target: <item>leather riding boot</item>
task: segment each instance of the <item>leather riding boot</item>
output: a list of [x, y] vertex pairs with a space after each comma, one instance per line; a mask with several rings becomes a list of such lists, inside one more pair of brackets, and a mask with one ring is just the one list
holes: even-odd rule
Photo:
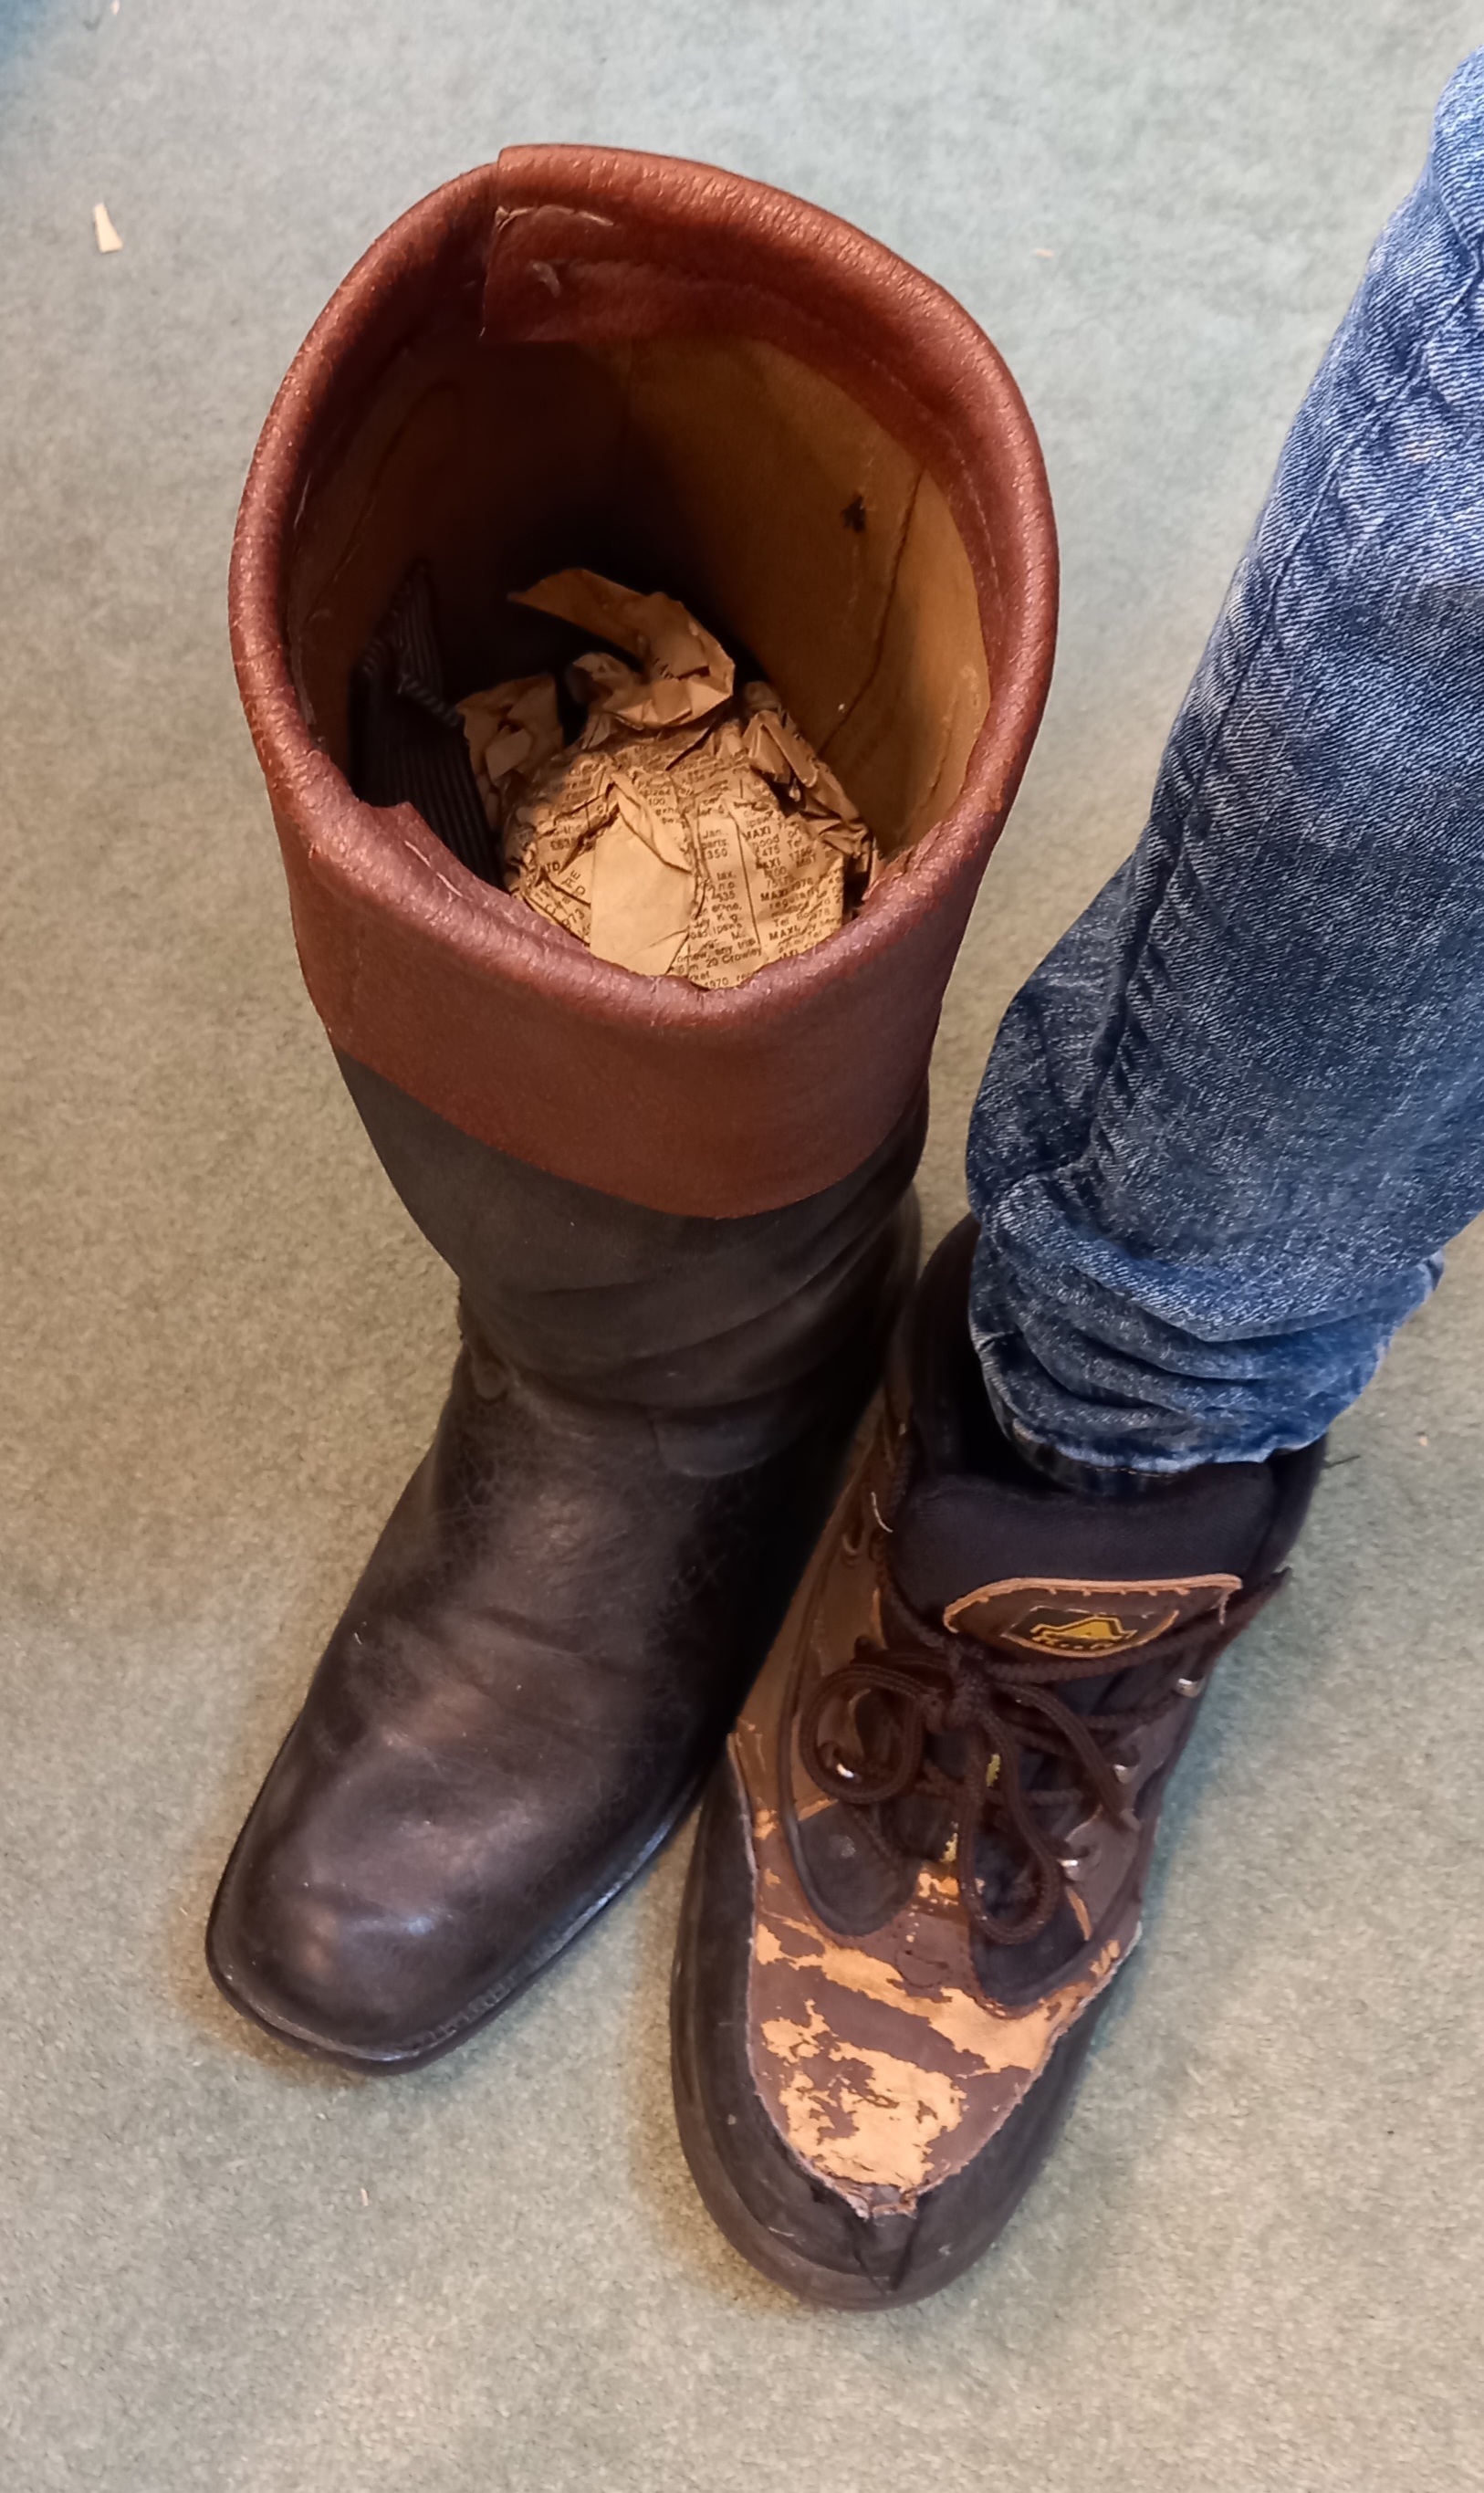
[[917, 1227], [910, 1187], [923, 1121], [914, 1111], [859, 1173], [802, 1204], [724, 1222], [632, 1206], [534, 1170], [472, 1140], [348, 1059], [341, 1067], [386, 1170], [413, 1215], [459, 1273], [463, 1343], [439, 1428], [358, 1583], [229, 1862], [208, 1930], [210, 1968], [232, 2002], [286, 2040], [363, 2068], [407, 2069], [439, 2056], [493, 2015], [629, 1881], [691, 1807], [781, 1617], [838, 1486], [844, 1457], [915, 1270]]
[[[436, 1439], [387, 1526], [230, 1860], [210, 1926], [211, 1968], [234, 2002], [288, 2041], [363, 2068], [410, 2068], [448, 2049], [499, 2009], [632, 1876], [681, 1816], [775, 1630], [826, 1509], [912, 1260], [909, 1187], [939, 1000], [982, 870], [1014, 794], [1044, 701], [1054, 631], [1055, 552], [1045, 482], [1030, 423], [994, 349], [952, 300], [863, 235], [784, 195], [675, 161], [560, 147], [518, 150], [430, 195], [371, 247], [301, 348], [262, 433], [232, 556], [231, 619], [238, 677], [282, 846], [301, 966], [370, 1135], [402, 1199], [460, 1278], [464, 1344]], [[675, 596], [760, 668], [855, 803], [884, 862], [855, 916], [814, 949], [714, 992], [607, 963], [492, 880], [498, 862], [439, 830], [438, 765], [400, 790], [359, 764], [359, 664], [409, 571], [428, 581], [450, 701], [547, 661], [510, 592], [569, 564]]]

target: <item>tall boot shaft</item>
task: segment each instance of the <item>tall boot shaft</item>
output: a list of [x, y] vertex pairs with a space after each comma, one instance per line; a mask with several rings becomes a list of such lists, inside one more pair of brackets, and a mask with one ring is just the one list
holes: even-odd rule
[[341, 1056], [340, 1067], [384, 1170], [412, 1218], [458, 1277], [470, 1350], [584, 1399], [639, 1404], [654, 1414], [751, 1413], [765, 1438], [799, 1425], [800, 1389], [852, 1338], [879, 1331], [880, 1309], [909, 1278], [917, 1226], [906, 1200], [925, 1136], [926, 1097], [922, 1094], [868, 1161], [833, 1186], [785, 1208], [725, 1219], [655, 1211], [549, 1175], [468, 1136], [376, 1074]]

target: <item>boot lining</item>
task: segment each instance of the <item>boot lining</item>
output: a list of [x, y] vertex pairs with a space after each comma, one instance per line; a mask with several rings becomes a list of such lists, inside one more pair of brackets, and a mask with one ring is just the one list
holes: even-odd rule
[[890, 855], [913, 844], [955, 801], [990, 701], [989, 675], [973, 573], [941, 490], [909, 452], [832, 380], [772, 345], [743, 337], [694, 335], [589, 345], [482, 343], [464, 328], [418, 340], [386, 370], [353, 431], [312, 479], [295, 534], [286, 620], [296, 685], [308, 723], [341, 769], [347, 768], [349, 674], [411, 562], [426, 558], [432, 569], [453, 695], [557, 661], [559, 626], [504, 603], [508, 592], [572, 563], [677, 597], [772, 681]]

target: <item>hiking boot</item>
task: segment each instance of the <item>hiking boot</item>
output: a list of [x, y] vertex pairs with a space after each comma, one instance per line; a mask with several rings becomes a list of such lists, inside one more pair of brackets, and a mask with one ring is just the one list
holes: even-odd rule
[[1153, 1478], [1063, 1486], [1026, 1463], [994, 1423], [967, 1331], [966, 1299], [976, 1228], [968, 1221], [943, 1243], [918, 1287], [908, 1334], [853, 1474], [706, 1798], [683, 1907], [672, 1996], [675, 2102], [686, 2154], [709, 2212], [752, 2265], [808, 2300], [863, 2310], [917, 2299], [959, 2276], [995, 2239], [1054, 2142], [1113, 1980], [1139, 1937], [1143, 1894], [1164, 1795], [1220, 1656], [1277, 1590], [1322, 1462], [1322, 1447]]

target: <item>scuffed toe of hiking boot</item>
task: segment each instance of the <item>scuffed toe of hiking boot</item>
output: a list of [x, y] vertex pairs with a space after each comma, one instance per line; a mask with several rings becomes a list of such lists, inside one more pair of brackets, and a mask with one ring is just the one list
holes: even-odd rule
[[944, 1243], [919, 1286], [905, 1361], [713, 1781], [690, 1875], [673, 1981], [674, 2085], [681, 2136], [702, 2197], [725, 2233], [757, 2268], [810, 2300], [867, 2309], [914, 2299], [949, 2282], [990, 2247], [1040, 2168], [1070, 2099], [1113, 1982], [1139, 1937], [1144, 1883], [1165, 1790], [1219, 1656], [1277, 1587], [1320, 1467], [1321, 1450], [1190, 1473], [1147, 1497], [1076, 1493], [1028, 1469], [993, 1424], [965, 1330], [971, 1227]]
[[[1041, 2083], [976, 2153], [936, 2187], [905, 2187], [928, 2166], [940, 2106], [924, 2100], [925, 2078], [879, 2047], [878, 2028], [889, 2022], [889, 2006], [851, 2046], [845, 2018], [795, 2071], [789, 2101], [810, 2148], [831, 2136], [836, 2151], [806, 2161], [757, 2087], [749, 2040], [753, 1880], [745, 1798], [729, 1762], [717, 1773], [701, 1814], [677, 1949], [672, 2026], [672, 2071], [678, 2124], [688, 2161], [708, 2212], [731, 2243], [757, 2269], [810, 2302], [855, 2310], [883, 2309], [919, 2299], [952, 2282], [983, 2255], [1011, 2216], [1070, 2102], [1102, 2004], [1099, 1998], [1054, 2054]], [[791, 2034], [778, 2037], [787, 2053], [796, 2048]]]

